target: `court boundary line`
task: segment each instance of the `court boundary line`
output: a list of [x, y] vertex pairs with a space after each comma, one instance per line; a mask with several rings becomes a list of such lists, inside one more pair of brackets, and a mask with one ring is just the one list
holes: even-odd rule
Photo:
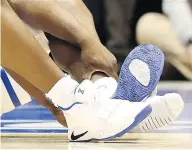
[[158, 90], [168, 90], [166, 89], [173, 90], [192, 90], [192, 81], [160, 81], [158, 85]]
[[[192, 133], [126, 133], [128, 134], [124, 134], [126, 135], [120, 138], [117, 139], [126, 138], [124, 137], [129, 138], [130, 138], [130, 139], [138, 137], [140, 138], [151, 137], [151, 138], [159, 136], [168, 137], [182, 138], [180, 136], [189, 136], [192, 140]], [[65, 136], [68, 134], [66, 133], [1, 133], [1, 137], [60, 137]], [[179, 136], [177, 136], [178, 134]]]

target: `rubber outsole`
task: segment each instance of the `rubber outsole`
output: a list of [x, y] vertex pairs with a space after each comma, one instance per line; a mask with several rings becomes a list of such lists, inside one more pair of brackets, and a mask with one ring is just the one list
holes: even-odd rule
[[[151, 44], [142, 44], [133, 49], [130, 53], [126, 58], [123, 64], [120, 72], [118, 84], [117, 89], [113, 97], [113, 99], [121, 99], [128, 100], [132, 102], [139, 102], [143, 100], [146, 97], [150, 95], [157, 85], [160, 79], [160, 77], [162, 73], [164, 65], [164, 55], [162, 51], [158, 48]], [[148, 85], [146, 86], [142, 85], [133, 75], [130, 71], [129, 68], [130, 63], [136, 59], [138, 59], [144, 62], [148, 65], [150, 72], [150, 80]]]

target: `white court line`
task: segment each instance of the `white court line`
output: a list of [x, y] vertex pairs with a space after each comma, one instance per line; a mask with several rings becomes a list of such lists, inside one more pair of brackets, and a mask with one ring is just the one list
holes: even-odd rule
[[170, 124], [192, 124], [192, 121], [175, 121]]
[[[2, 123], [17, 123], [21, 122], [24, 123], [22, 122], [27, 123], [32, 123], [45, 122], [45, 123], [48, 122], [58, 122], [55, 120], [0, 120]], [[192, 121], [173, 121], [172, 124], [192, 124]]]
[[[5, 130], [8, 129], [12, 130], [17, 129], [23, 130], [32, 129], [37, 129], [35, 130], [42, 129], [49, 130], [56, 129], [60, 130], [64, 130], [68, 129], [63, 127], [63, 126], [56, 122], [45, 122], [43, 123], [26, 123], [12, 124], [8, 124], [3, 126], [5, 127], [1, 127], [1, 130]], [[192, 124], [190, 124], [184, 125], [180, 124], [180, 126], [172, 126], [170, 125], [166, 127], [161, 128], [158, 130], [171, 130], [186, 129], [192, 129]], [[181, 123], [181, 121], [179, 122]]]
[[177, 81], [173, 82], [165, 81], [161, 81], [160, 83], [159, 81], [158, 88], [160, 90], [164, 90], [162, 89], [171, 90], [192, 90], [192, 81]]
[[192, 126], [166, 126], [168, 127], [164, 127], [157, 129], [160, 130], [174, 130], [187, 129], [192, 129]]
[[[41, 129], [46, 130], [67, 130], [67, 128], [61, 127], [63, 128], [59, 128], [57, 127], [58, 128], [52, 127], [53, 128], [48, 127], [50, 128], [44, 127], [21, 127], [23, 128], [19, 127], [10, 127], [12, 128], [8, 127], [4, 127], [0, 129], [3, 131], [4, 130], [16, 130], [14, 129], [23, 130], [43, 130]], [[168, 127], [164, 128], [166, 127], [162, 128], [160, 128], [156, 131], [161, 130], [173, 130], [188, 129], [192, 129], [192, 126], [170, 126], [172, 127]]]

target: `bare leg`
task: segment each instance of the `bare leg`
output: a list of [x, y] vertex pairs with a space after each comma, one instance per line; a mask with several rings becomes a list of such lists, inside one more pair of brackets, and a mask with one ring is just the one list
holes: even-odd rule
[[45, 97], [45, 94], [33, 85], [22, 77], [13, 71], [9, 69], [6, 69], [6, 70], [17, 83], [19, 83], [20, 87], [21, 85], [23, 89], [26, 89], [24, 90], [30, 94], [30, 96], [31, 96], [36, 99], [39, 103], [41, 105], [47, 108], [55, 117], [59, 123], [66, 127], [67, 127], [66, 121], [64, 117], [63, 112], [57, 107], [55, 107], [55, 105]]
[[83, 0], [64, 0], [66, 1], [58, 0], [35, 1], [18, 0], [20, 1], [14, 0], [8, 0], [13, 8], [21, 18], [22, 19], [26, 22], [31, 25], [35, 28], [45, 31], [54, 35], [59, 38], [78, 44], [85, 40], [84, 38], [89, 39], [87, 38], [97, 40], [95, 39], [99, 39], [95, 30], [93, 19], [91, 14], [82, 1]]
[[22, 75], [24, 78], [34, 85], [39, 88], [42, 92], [47, 93], [55, 83], [63, 77], [63, 73], [62, 72], [53, 62], [46, 53], [45, 51], [42, 51], [40, 44], [35, 40], [33, 36], [27, 28], [22, 22], [9, 5], [6, 1], [2, 1], [2, 66], [8, 69], [12, 70], [18, 74]]
[[192, 58], [188, 51], [186, 49], [181, 43], [177, 37], [176, 33], [173, 31], [172, 27], [165, 16], [162, 15], [157, 13], [148, 13], [141, 17], [137, 24], [137, 31], [136, 35], [138, 43], [142, 44], [145, 43], [151, 43], [159, 47], [164, 51], [167, 56], [168, 60], [186, 77], [191, 80], [192, 80]]
[[[2, 12], [2, 30], [3, 28], [2, 37], [3, 41], [2, 42], [2, 57], [3, 59], [2, 64], [18, 83], [32, 96], [37, 99], [40, 104], [48, 108], [56, 117], [61, 124], [66, 125], [63, 117], [59, 110], [51, 103], [45, 98], [44, 93], [48, 92], [53, 85], [60, 79], [62, 78], [63, 74], [52, 61], [45, 52], [41, 50], [39, 43], [33, 38], [31, 34], [26, 27], [16, 15], [6, 1], [4, 1]], [[99, 74], [95, 77], [103, 75]], [[12, 43], [10, 46], [9, 42]], [[11, 18], [11, 20], [7, 19]]]
[[116, 73], [117, 65], [115, 57], [102, 45], [100, 41], [96, 32], [92, 16], [91, 14], [82, 1], [83, 0], [52, 0], [40, 1], [12, 0], [8, 0], [15, 11], [20, 17], [22, 19], [29, 24], [35, 28], [45, 31], [59, 38], [70, 42], [74, 44], [78, 44], [81, 47], [82, 51], [81, 55], [81, 59], [85, 67], [89, 68], [90, 72], [94, 72], [96, 70], [103, 72], [109, 76], [114, 76], [112, 77], [117, 78]]
[[[89, 73], [83, 65], [80, 59], [80, 49], [77, 47], [73, 45], [59, 39], [56, 39], [52, 42], [50, 42], [53, 51], [52, 51], [56, 57], [56, 61], [59, 65], [60, 68], [64, 70], [69, 72], [73, 77], [75, 79], [79, 81], [81, 81], [85, 75], [89, 75], [90, 74], [91, 76], [92, 81], [94, 81], [98, 79], [106, 76], [105, 74], [98, 72], [96, 72], [92, 75]], [[47, 108], [54, 115], [58, 122], [66, 127], [66, 122], [62, 111], [58, 108], [53, 105], [53, 103], [46, 98], [44, 93], [34, 86], [29, 82], [19, 75], [13, 71], [9, 69], [5, 69], [14, 79], [18, 83], [33, 97], [43, 106]]]
[[[50, 42], [51, 47], [52, 51], [56, 57], [56, 61], [59, 65], [59, 67], [66, 71], [67, 71], [72, 75], [75, 80], [81, 81], [85, 75], [89, 75], [90, 74], [92, 81], [94, 81], [102, 77], [105, 77], [106, 75], [102, 73], [97, 72], [92, 75], [91, 76], [90, 72], [85, 72], [87, 71], [85, 67], [83, 65], [80, 59], [80, 49], [77, 47], [73, 45], [59, 39], [56, 39], [52, 42]], [[67, 125], [62, 111], [58, 108], [53, 105], [53, 103], [46, 98], [44, 93], [34, 86], [29, 82], [19, 75], [13, 71], [9, 69], [5, 69], [14, 79], [18, 83], [33, 97], [43, 106], [47, 108], [55, 117], [59, 123], [66, 127]]]

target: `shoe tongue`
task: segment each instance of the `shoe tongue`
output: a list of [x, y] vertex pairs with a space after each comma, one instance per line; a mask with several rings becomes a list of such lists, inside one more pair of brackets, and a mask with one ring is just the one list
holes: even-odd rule
[[95, 86], [94, 85], [92, 81], [88, 80], [83, 80], [75, 90], [74, 95], [75, 93], [76, 100], [77, 102], [81, 102], [84, 103], [92, 100], [96, 92]]
[[102, 97], [108, 98], [112, 97], [116, 90], [117, 86], [117, 82], [114, 78], [110, 77], [103, 77], [105, 78], [98, 79], [98, 80], [94, 82], [94, 86], [96, 87], [97, 92], [97, 96]]
[[75, 93], [76, 101], [79, 102], [85, 103], [87, 102], [91, 102], [93, 100], [98, 99], [102, 97], [103, 98], [108, 98], [112, 97], [116, 90], [117, 86], [117, 81], [114, 79], [110, 77], [106, 77], [99, 79], [93, 83], [93, 82], [89, 80], [85, 80], [80, 83], [75, 90], [74, 95]]

